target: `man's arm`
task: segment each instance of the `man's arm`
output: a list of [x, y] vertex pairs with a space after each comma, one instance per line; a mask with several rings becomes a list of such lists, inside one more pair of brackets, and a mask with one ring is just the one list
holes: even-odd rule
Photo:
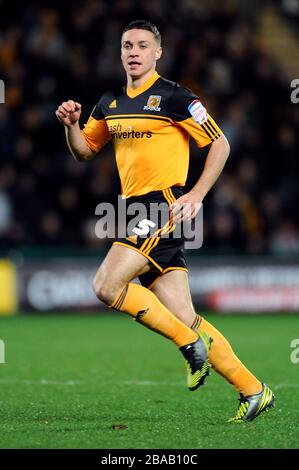
[[56, 111], [56, 115], [59, 121], [63, 124], [65, 128], [65, 132], [67, 143], [71, 153], [77, 161], [84, 161], [92, 159], [96, 152], [92, 151], [87, 144], [86, 140], [82, 131], [79, 125], [79, 121], [81, 113], [81, 104], [73, 101], [69, 100], [61, 104]]
[[203, 199], [214, 184], [219, 176], [229, 155], [230, 148], [227, 140], [218, 126], [196, 95], [191, 91], [186, 88], [178, 86], [173, 93], [171, 103], [171, 116], [177, 125], [185, 131], [197, 144], [200, 149], [210, 144], [210, 148], [203, 171], [199, 179], [191, 191], [178, 199], [172, 206], [173, 219], [176, 222], [193, 219], [200, 209]]
[[78, 122], [73, 125], [69, 126], [65, 126], [65, 131], [67, 143], [71, 153], [77, 161], [84, 161], [91, 160], [97, 152], [94, 152], [89, 148], [87, 144], [83, 133], [80, 127]]
[[217, 180], [223, 169], [230, 152], [230, 147], [226, 137], [222, 134], [216, 141], [212, 142], [207, 156], [203, 171], [199, 179], [195, 185], [190, 192], [192, 194], [196, 197], [199, 202], [201, 202]]
[[203, 172], [195, 185], [190, 192], [182, 196], [171, 206], [174, 222], [180, 222], [194, 218], [198, 212], [205, 196], [215, 183], [222, 171], [230, 152], [230, 146], [225, 136], [222, 133], [219, 138], [211, 143], [210, 149], [207, 156]]

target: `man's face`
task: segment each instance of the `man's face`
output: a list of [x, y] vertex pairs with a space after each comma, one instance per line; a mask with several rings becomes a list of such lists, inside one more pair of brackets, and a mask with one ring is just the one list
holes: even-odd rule
[[123, 34], [121, 42], [121, 59], [126, 73], [132, 77], [136, 78], [142, 76], [153, 68], [155, 68], [155, 62], [161, 57], [162, 51], [161, 47], [158, 45], [152, 32], [150, 31], [139, 29], [134, 29], [127, 31]]

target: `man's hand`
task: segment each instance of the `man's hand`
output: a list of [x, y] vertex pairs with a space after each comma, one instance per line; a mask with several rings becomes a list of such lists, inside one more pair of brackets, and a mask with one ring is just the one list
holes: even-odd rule
[[61, 104], [56, 111], [56, 115], [58, 119], [64, 126], [67, 143], [70, 150], [76, 161], [83, 161], [90, 160], [96, 153], [91, 150], [88, 145], [85, 138], [84, 134], [80, 128], [79, 121], [81, 113], [81, 104], [73, 101], [74, 100], [69, 100]]
[[175, 223], [179, 223], [193, 219], [199, 211], [202, 205], [202, 203], [194, 193], [190, 192], [177, 199], [175, 203], [170, 206], [172, 216]]
[[81, 113], [81, 104], [73, 101], [74, 100], [68, 100], [67, 102], [63, 102], [58, 108], [56, 111], [56, 115], [59, 121], [67, 127], [69, 127], [77, 123], [79, 120]]

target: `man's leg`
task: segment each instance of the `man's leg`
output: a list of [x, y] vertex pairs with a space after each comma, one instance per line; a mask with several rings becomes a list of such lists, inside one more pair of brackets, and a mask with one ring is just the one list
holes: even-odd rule
[[261, 383], [242, 363], [234, 353], [229, 343], [219, 331], [203, 318], [195, 313], [191, 297], [188, 280], [188, 273], [182, 270], [173, 270], [167, 272], [159, 277], [155, 283], [150, 286], [151, 290], [164, 305], [185, 324], [196, 329], [204, 332], [211, 336], [213, 340], [209, 354], [209, 359], [213, 368], [229, 382], [241, 393], [246, 396], [255, 394], [261, 391], [262, 387]]
[[186, 360], [189, 368], [188, 379], [188, 386], [190, 390], [194, 390], [202, 384], [208, 372], [207, 352], [198, 334], [179, 319], [166, 307], [159, 301], [155, 294], [145, 287], [131, 283], [132, 279], [146, 272], [150, 269], [149, 261], [142, 254], [125, 246], [113, 245], [95, 276], [93, 286], [95, 292], [98, 298], [111, 307], [129, 314], [136, 320], [173, 341], [180, 349]]

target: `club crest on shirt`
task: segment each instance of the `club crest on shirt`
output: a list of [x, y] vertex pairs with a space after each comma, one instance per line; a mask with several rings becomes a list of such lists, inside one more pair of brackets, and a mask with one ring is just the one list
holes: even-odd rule
[[207, 111], [206, 109], [198, 99], [195, 99], [188, 107], [188, 109], [193, 118], [195, 122], [200, 124], [200, 125], [207, 121], [208, 117]]
[[157, 95], [150, 95], [148, 99], [147, 104], [143, 109], [146, 110], [155, 111], [159, 111], [162, 109], [159, 107], [161, 100], [161, 96]]

